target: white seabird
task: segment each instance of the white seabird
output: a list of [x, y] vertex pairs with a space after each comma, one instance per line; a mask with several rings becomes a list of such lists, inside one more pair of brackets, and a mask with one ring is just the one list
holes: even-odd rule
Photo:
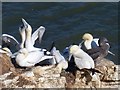
[[[21, 38], [21, 43], [16, 40], [12, 35], [4, 34], [2, 34], [1, 38], [2, 42], [2, 46], [4, 47], [8, 47], [9, 48], [12, 43], [14, 47], [15, 46], [17, 50], [17, 51], [21, 49], [22, 48], [27, 47], [28, 49], [28, 45], [32, 46], [31, 45], [33, 46], [34, 45], [36, 40], [37, 40], [38, 37], [40, 42], [41, 42], [42, 38], [43, 35], [45, 31], [45, 27], [41, 26], [32, 34], [31, 39], [31, 43], [33, 44], [28, 44], [26, 43], [26, 46], [24, 42], [26, 42], [26, 34], [27, 32], [26, 33], [27, 29], [26, 31], [27, 27], [31, 27], [23, 18], [22, 21], [24, 25], [20, 27], [19, 26], [19, 30], [22, 40]], [[39, 50], [46, 51], [48, 50], [39, 48]], [[13, 58], [15, 54], [16, 56], [16, 52], [13, 56]], [[28, 32], [30, 33], [29, 30]], [[49, 53], [51, 52], [46, 52]]]
[[35, 41], [38, 37], [39, 34], [39, 40], [41, 41], [43, 35], [45, 31], [45, 28], [42, 26], [39, 28], [32, 34], [32, 28], [23, 18], [22, 20], [23, 24], [25, 28], [26, 36], [25, 47], [28, 51], [41, 50], [40, 48], [37, 48], [33, 46], [35, 42]]
[[[36, 33], [32, 36], [34, 37], [32, 42], [32, 38], [31, 35], [32, 31], [31, 27], [23, 18], [22, 20], [24, 24], [24, 29], [26, 34], [25, 35], [27, 36], [25, 36], [24, 37], [24, 33], [21, 33], [21, 36], [23, 40], [22, 45], [23, 47], [25, 43], [25, 47], [24, 47], [19, 50], [15, 59], [18, 65], [22, 67], [31, 67], [40, 62], [47, 59], [51, 59], [54, 57], [52, 56], [46, 55], [48, 54], [44, 52], [47, 52], [43, 50], [44, 49], [34, 47], [33, 45], [35, 43], [33, 41], [37, 39], [36, 35], [37, 37], [37, 32], [34, 32]], [[26, 37], [26, 38], [24, 41], [24, 39]], [[43, 30], [43, 27], [42, 28]], [[42, 36], [41, 37], [42, 39]]]
[[72, 54], [74, 58], [75, 63], [79, 69], [85, 69], [83, 68], [90, 69], [95, 67], [93, 59], [86, 53], [81, 49], [78, 47], [80, 46], [74, 45], [70, 47], [70, 54]]
[[[78, 45], [72, 45], [70, 48], [70, 52], [69, 50], [70, 54], [72, 54], [74, 58], [74, 61], [76, 65], [80, 70], [84, 72], [84, 74], [87, 73], [87, 78], [85, 75], [86, 79], [87, 79], [86, 84], [92, 80], [93, 79], [99, 80], [99, 79], [96, 74], [95, 72], [103, 74], [102, 73], [102, 72], [96, 69], [95, 70], [95, 65], [93, 59], [85, 52], [81, 49], [80, 48]], [[90, 71], [92, 72], [89, 72]]]
[[[98, 50], [95, 48], [102, 47], [100, 48], [105, 47], [107, 48], [102, 49], [104, 52], [109, 53], [113, 55], [115, 55], [113, 53], [109, 51], [110, 46], [107, 39], [103, 37], [99, 38], [94, 38], [93, 40], [93, 36], [91, 34], [87, 33], [85, 33], [82, 38], [84, 41], [81, 42], [79, 46], [85, 51], [90, 50], [96, 51], [94, 49]], [[99, 48], [98, 52], [100, 50]], [[102, 53], [101, 52], [101, 54], [102, 54]]]
[[[38, 51], [40, 50], [28, 52], [29, 51], [25, 48], [21, 49], [20, 49], [15, 59], [18, 65], [22, 67], [31, 67], [40, 62], [46, 59], [44, 53], [45, 52]], [[48, 56], [51, 58], [52, 58], [52, 56]], [[48, 58], [48, 57], [47, 56], [47, 58]]]
[[91, 34], [87, 33], [85, 33], [82, 38], [84, 41], [84, 45], [87, 50], [90, 49], [97, 47], [98, 43], [97, 43], [93, 40], [93, 36]]
[[[40, 43], [42, 39], [42, 37], [45, 31], [45, 27], [41, 26], [32, 34], [32, 28], [23, 18], [22, 21], [24, 25], [26, 34], [25, 47], [28, 51], [28, 52], [35, 51], [33, 52], [37, 51], [42, 52], [47, 52], [44, 54], [50, 54], [50, 52], [49, 52], [45, 49], [38, 48], [34, 47], [35, 41], [39, 36]], [[50, 56], [44, 55], [45, 56], [41, 58], [43, 59], [50, 59], [54, 56]]]
[[[11, 35], [7, 34], [2, 34], [1, 38], [2, 40], [2, 46], [4, 47], [8, 46], [9, 48], [11, 43], [12, 44], [17, 48], [15, 49], [19, 50], [25, 46], [23, 43], [25, 40], [26, 42], [26, 33], [27, 29], [26, 31], [24, 30], [28, 28], [26, 27], [31, 27], [23, 18], [22, 21], [24, 25], [24, 26], [19, 27], [20, 35], [22, 36], [21, 39], [22, 37], [21, 41], [22, 39], [21, 43], [17, 40]], [[45, 27], [41, 26], [31, 35], [31, 42], [32, 44], [30, 45], [34, 45], [36, 40], [37, 40], [38, 37], [40, 42], [41, 42], [42, 38], [42, 37], [45, 31]], [[45, 51], [48, 51], [44, 49], [42, 49]]]
[[59, 50], [56, 50], [56, 47], [53, 47], [52, 51], [51, 49], [51, 53], [54, 57], [56, 62], [57, 65], [58, 63], [58, 67], [61, 69], [67, 69], [68, 67], [68, 63], [65, 59], [61, 54]]

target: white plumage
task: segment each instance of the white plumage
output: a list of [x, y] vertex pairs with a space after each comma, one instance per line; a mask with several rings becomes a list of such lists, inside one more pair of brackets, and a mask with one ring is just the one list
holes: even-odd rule
[[70, 47], [70, 54], [72, 54], [73, 55], [76, 66], [80, 69], [84, 69], [85, 68], [90, 69], [95, 67], [93, 59], [86, 53], [81, 49], [78, 47], [80, 46], [74, 45]]
[[[34, 46], [35, 41], [38, 37], [38, 34], [36, 34], [40, 32], [38, 32], [38, 28], [33, 35], [31, 35], [32, 33], [32, 29], [30, 25], [23, 19], [22, 19], [24, 26], [22, 30], [21, 31], [22, 45], [21, 45], [22, 47], [17, 54], [16, 59], [17, 64], [22, 67], [31, 67], [40, 62], [46, 59], [52, 59], [53, 57], [54, 56], [49, 56], [44, 54], [44, 49], [34, 47], [33, 44]], [[42, 38], [43, 33], [40, 34], [42, 34], [40, 38]], [[45, 27], [39, 27], [43, 29]], [[25, 35], [24, 33], [25, 31]], [[25, 44], [25, 48], [24, 46]]]

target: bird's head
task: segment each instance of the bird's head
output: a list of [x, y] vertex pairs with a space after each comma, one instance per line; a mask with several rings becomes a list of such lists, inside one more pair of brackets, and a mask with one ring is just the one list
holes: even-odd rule
[[72, 45], [70, 48], [69, 52], [71, 53], [69, 54], [74, 54], [76, 51], [80, 49], [78, 45]]
[[28, 54], [28, 52], [26, 48], [21, 49], [19, 50], [19, 54], [21, 54], [25, 56], [29, 55]]
[[109, 41], [106, 39], [108, 38], [102, 37], [101, 37], [98, 42], [100, 46], [100, 47], [105, 46], [109, 46], [110, 48]]
[[26, 20], [22, 18], [23, 26], [25, 29], [27, 33], [31, 33], [32, 31], [32, 27], [25, 21]]
[[93, 36], [91, 34], [87, 33], [85, 33], [82, 38], [82, 39], [86, 41], [87, 40], [93, 41], [91, 40], [93, 40]]

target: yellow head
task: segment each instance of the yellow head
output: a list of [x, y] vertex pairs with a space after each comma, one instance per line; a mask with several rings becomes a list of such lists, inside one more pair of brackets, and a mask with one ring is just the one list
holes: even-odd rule
[[25, 48], [21, 49], [19, 51], [20, 54], [27, 55], [28, 53], [27, 49]]
[[25, 28], [21, 28], [23, 29], [19, 28], [20, 33], [21, 37], [21, 41], [22, 39], [20, 46], [20, 48], [24, 48], [24, 45], [26, 38]]
[[78, 45], [74, 45], [70, 47], [70, 53], [72, 54], [76, 52], [76, 51], [80, 49], [80, 47]]
[[84, 40], [93, 40], [93, 36], [91, 34], [87, 33], [85, 33], [82, 38]]
[[32, 27], [25, 21], [26, 20], [22, 18], [22, 21], [25, 29], [28, 36], [31, 36], [32, 31]]

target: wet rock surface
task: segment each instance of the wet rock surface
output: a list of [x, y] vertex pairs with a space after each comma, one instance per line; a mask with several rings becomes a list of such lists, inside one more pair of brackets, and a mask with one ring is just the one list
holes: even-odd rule
[[[97, 79], [95, 78], [91, 78], [89, 74], [86, 74], [89, 72], [83, 73], [82, 71], [76, 70], [76, 72], [74, 73], [68, 72], [64, 70], [60, 71], [59, 67], [55, 66], [56, 65], [44, 66], [38, 66], [34, 67], [27, 69], [29, 68], [15, 68], [10, 59], [7, 55], [3, 54], [1, 54], [0, 57], [0, 65], [2, 66], [1, 69], [0, 82], [1, 88], [118, 88], [118, 87], [120, 84], [120, 78], [119, 80], [120, 72], [120, 68], [119, 70], [120, 65], [115, 65], [112, 61], [106, 60], [102, 60], [104, 61], [95, 67], [104, 73], [102, 75], [96, 72]], [[110, 63], [112, 64], [107, 64]], [[103, 66], [104, 64], [104, 68]]]

